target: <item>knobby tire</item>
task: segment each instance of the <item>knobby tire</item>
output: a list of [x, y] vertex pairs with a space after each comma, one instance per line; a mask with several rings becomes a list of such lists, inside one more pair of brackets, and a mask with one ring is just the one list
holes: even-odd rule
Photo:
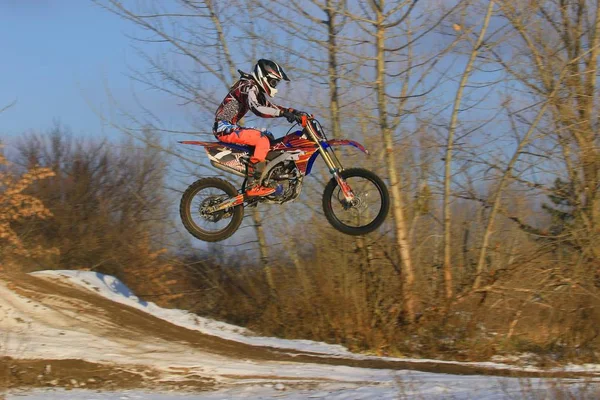
[[360, 168], [353, 168], [342, 171], [340, 175], [345, 179], [353, 177], [360, 177], [365, 178], [372, 182], [376, 186], [381, 199], [381, 207], [376, 217], [367, 225], [355, 227], [347, 225], [338, 219], [333, 210], [332, 205], [334, 190], [339, 186], [334, 177], [328, 183], [324, 191], [322, 204], [324, 213], [327, 219], [332, 226], [339, 231], [345, 234], [357, 236], [367, 234], [377, 229], [384, 221], [389, 211], [390, 203], [389, 193], [385, 184], [377, 175], [368, 170]]
[[201, 190], [212, 187], [222, 190], [231, 197], [237, 196], [238, 193], [234, 186], [228, 182], [217, 178], [203, 178], [198, 180], [188, 187], [181, 198], [180, 207], [180, 216], [183, 224], [188, 232], [198, 239], [208, 242], [217, 242], [228, 238], [236, 232], [242, 221], [244, 214], [244, 207], [241, 205], [234, 207], [230, 222], [226, 227], [213, 233], [202, 230], [194, 221], [192, 217], [191, 203], [193, 199]]

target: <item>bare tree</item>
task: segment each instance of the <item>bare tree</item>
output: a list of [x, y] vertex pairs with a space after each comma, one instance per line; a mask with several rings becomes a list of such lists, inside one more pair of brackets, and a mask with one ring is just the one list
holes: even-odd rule
[[[505, 18], [515, 33], [515, 37], [510, 44], [520, 55], [519, 64], [511, 63], [504, 55], [491, 51], [492, 56], [527, 90], [543, 102], [548, 101], [554, 128], [547, 136], [561, 151], [552, 156], [561, 158], [570, 193], [566, 194], [573, 209], [571, 213], [578, 227], [571, 230], [572, 244], [583, 250], [585, 255], [596, 260], [600, 259], [599, 248], [591, 243], [597, 243], [600, 220], [600, 150], [598, 142], [598, 111], [597, 71], [600, 40], [600, 1], [582, 0], [569, 2], [561, 0], [537, 0], [526, 4], [503, 1], [498, 3]], [[561, 71], [565, 65], [569, 69], [563, 79]]]
[[[347, 14], [360, 33], [354, 40], [363, 42], [372, 47], [363, 54], [355, 54], [356, 63], [371, 66], [372, 70], [363, 67], [363, 74], [373, 75], [372, 82], [362, 82], [363, 86], [373, 91], [377, 116], [373, 121], [379, 129], [383, 144], [383, 153], [392, 196], [392, 212], [394, 219], [394, 236], [399, 253], [402, 267], [404, 305], [407, 321], [415, 321], [416, 315], [417, 299], [414, 287], [415, 283], [415, 261], [412, 254], [409, 240], [411, 224], [407, 218], [407, 204], [405, 199], [407, 184], [403, 179], [396, 154], [398, 150], [398, 133], [403, 125], [409, 122], [423, 106], [423, 98], [444, 78], [443, 74], [436, 76], [436, 83], [425, 85], [424, 81], [435, 68], [441, 57], [454, 47], [457, 41], [453, 42], [432, 54], [421, 54], [417, 56], [414, 50], [427, 34], [435, 29], [457, 6], [456, 4], [436, 16], [417, 26], [412, 22], [418, 18], [414, 16], [418, 1], [407, 1], [393, 2], [388, 6], [385, 1], [373, 1], [366, 4], [359, 4], [356, 9], [350, 9]], [[428, 12], [423, 8], [422, 13]]]
[[[443, 266], [446, 298], [451, 299], [453, 295], [452, 262], [451, 215], [450, 202], [451, 204], [452, 161], [454, 142], [454, 138], [457, 126], [459, 111], [461, 106], [462, 96], [472, 70], [473, 66], [484, 40], [494, 7], [494, 1], [490, 1], [476, 42], [473, 47], [461, 78], [455, 97], [448, 133], [445, 158], [444, 188], [443, 201], [444, 243], [444, 259]], [[462, 26], [456, 24], [456, 29], [461, 30]]]
[[[283, 41], [273, 41], [271, 35], [262, 38], [261, 36], [253, 35], [257, 40], [266, 39], [265, 45], [273, 46], [283, 51], [291, 53], [293, 58], [303, 62], [290, 63], [290, 69], [310, 78], [310, 84], [316, 88], [323, 82], [328, 88], [327, 108], [329, 111], [332, 136], [336, 138], [341, 136], [341, 112], [348, 101], [344, 101], [340, 84], [344, 74], [342, 57], [348, 52], [348, 38], [340, 35], [348, 20], [346, 15], [347, 5], [347, 0], [327, 0], [323, 2], [312, 0], [300, 3], [280, 0], [258, 2], [258, 8], [257, 19], [263, 18], [272, 26], [287, 36]], [[292, 38], [297, 44], [300, 39], [300, 48], [290, 48], [289, 42]], [[248, 2], [249, 8], [255, 2]]]
[[[573, 78], [573, 65], [578, 65], [581, 59], [585, 59], [591, 54], [597, 54], [597, 49], [593, 47], [578, 54], [575, 58], [569, 59], [562, 65], [555, 65], [557, 75], [552, 77], [553, 82], [549, 88], [549, 92], [545, 93], [543, 98], [544, 100], [534, 119], [531, 123], [527, 131], [519, 141], [515, 151], [507, 164], [494, 192], [487, 224], [483, 237], [477, 264], [476, 278], [474, 282], [473, 288], [476, 289], [481, 285], [482, 275], [483, 271], [490, 238], [496, 215], [500, 206], [502, 192], [503, 192], [509, 181], [513, 176], [513, 170], [515, 165], [529, 143], [534, 132], [536, 132], [538, 125], [544, 116], [547, 108], [553, 105], [557, 105], [556, 99], [563, 87], [563, 82], [567, 82]], [[519, 32], [526, 41], [529, 42], [529, 37], [525, 31]], [[582, 194], [589, 194], [590, 192], [586, 190]], [[591, 212], [585, 216], [594, 216]], [[517, 27], [521, 25], [517, 21]]]

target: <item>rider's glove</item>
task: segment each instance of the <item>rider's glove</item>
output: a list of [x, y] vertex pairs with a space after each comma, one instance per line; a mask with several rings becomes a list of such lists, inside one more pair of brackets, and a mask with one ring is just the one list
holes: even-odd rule
[[289, 123], [293, 123], [297, 121], [297, 117], [295, 113], [295, 110], [291, 108], [283, 110], [281, 115], [286, 118]]

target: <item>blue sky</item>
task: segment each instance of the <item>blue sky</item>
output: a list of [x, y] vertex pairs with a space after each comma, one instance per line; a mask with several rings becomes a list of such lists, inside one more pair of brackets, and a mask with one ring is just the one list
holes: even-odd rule
[[[0, 108], [16, 99], [17, 105], [0, 115], [0, 137], [16, 136], [29, 131], [46, 132], [57, 119], [76, 135], [92, 137], [106, 136], [117, 138], [121, 133], [103, 122], [97, 113], [108, 115], [117, 108], [109, 104], [107, 89], [120, 105], [138, 116], [142, 112], [133, 99], [134, 90], [149, 109], [160, 112], [164, 128], [187, 130], [189, 126], [186, 122], [194, 112], [194, 106], [181, 107], [177, 100], [164, 93], [150, 90], [138, 84], [134, 89], [134, 83], [128, 75], [130, 68], [145, 70], [148, 65], [136, 55], [131, 37], [148, 37], [147, 32], [141, 32], [137, 26], [99, 7], [89, 0], [0, 0], [0, 31], [3, 53], [0, 59]], [[453, 98], [456, 82], [449, 82], [437, 89], [439, 101], [450, 104]], [[290, 85], [289, 90], [303, 88], [301, 80], [295, 80]], [[145, 45], [144, 50], [149, 52], [161, 50], [159, 45]], [[467, 113], [460, 118], [473, 118], [472, 113]], [[456, 68], [457, 75], [463, 66], [459, 64]], [[248, 71], [250, 65], [239, 65]]]
[[[15, 136], [31, 130], [43, 132], [51, 127], [56, 119], [68, 127], [77, 135], [115, 137], [120, 134], [113, 128], [103, 123], [98, 114], [108, 115], [115, 107], [109, 107], [107, 89], [120, 105], [139, 114], [141, 109], [135, 105], [132, 94], [135, 90], [146, 105], [154, 111], [160, 110], [166, 118], [164, 127], [185, 129], [182, 122], [186, 117], [185, 107], [179, 107], [176, 100], [156, 91], [151, 91], [139, 84], [136, 88], [128, 75], [130, 67], [144, 70], [147, 64], [136, 55], [130, 36], [147, 37], [134, 24], [108, 12], [88, 0], [0, 0], [0, 34], [3, 53], [0, 59], [0, 108], [16, 99], [16, 105], [0, 116], [0, 135]], [[160, 46], [144, 46], [145, 51], [158, 51]], [[293, 86], [300, 88], [302, 83], [296, 81]], [[249, 66], [239, 65], [247, 70]]]
[[[0, 108], [16, 99], [16, 105], [0, 116], [0, 136], [15, 136], [31, 130], [42, 132], [50, 128], [56, 119], [68, 127], [77, 135], [117, 137], [116, 130], [103, 124], [94, 108], [107, 112], [107, 88], [125, 106], [132, 102], [132, 89], [130, 80], [127, 75], [129, 66], [139, 67], [141, 62], [132, 49], [126, 34], [135, 34], [135, 26], [85, 0], [0, 0], [0, 34], [3, 54], [0, 58]], [[144, 95], [146, 100], [152, 102], [164, 102], [159, 93], [151, 92]]]

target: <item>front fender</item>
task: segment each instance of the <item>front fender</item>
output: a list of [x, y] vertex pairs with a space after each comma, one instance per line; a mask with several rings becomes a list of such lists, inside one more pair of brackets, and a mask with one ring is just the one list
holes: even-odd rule
[[352, 140], [342, 139], [334, 139], [332, 140], [328, 140], [327, 143], [330, 146], [352, 146], [358, 149], [364, 153], [369, 154], [368, 150], [361, 144], [358, 142]]
[[[368, 155], [370, 154], [364, 146], [358, 142], [352, 140], [342, 139], [332, 139], [334, 140], [329, 140], [324, 144], [324, 148], [332, 146], [352, 146], [358, 149], [364, 153]], [[315, 152], [311, 157], [308, 162], [306, 172], [307, 176], [310, 172], [314, 162], [319, 155], [319, 152]]]

